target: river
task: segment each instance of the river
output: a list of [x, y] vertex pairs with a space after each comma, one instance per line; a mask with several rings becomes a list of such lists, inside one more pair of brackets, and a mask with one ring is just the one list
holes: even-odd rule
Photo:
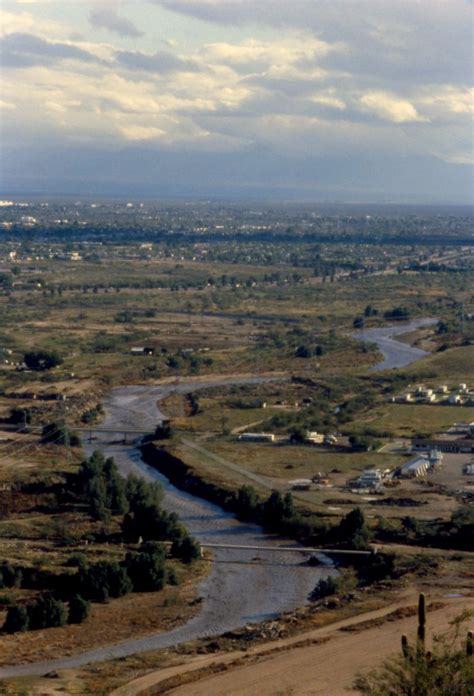
[[[258, 552], [260, 562], [246, 563], [258, 555], [255, 551], [224, 549], [214, 549], [212, 571], [199, 586], [198, 593], [202, 600], [202, 609], [193, 619], [171, 631], [153, 634], [46, 662], [0, 668], [0, 678], [27, 675], [38, 675], [54, 670], [80, 667], [88, 663], [123, 657], [136, 653], [168, 647], [199, 638], [215, 636], [242, 626], [272, 618], [301, 606], [306, 602], [309, 593], [321, 577], [336, 573], [330, 566], [310, 567], [302, 563], [304, 557], [294, 553], [278, 551], [279, 546], [298, 546], [293, 542], [268, 535], [257, 525], [240, 522], [216, 505], [179, 490], [157, 471], [143, 462], [136, 444], [110, 443], [110, 433], [85, 448], [88, 454], [97, 447], [107, 456], [113, 456], [122, 475], [132, 473], [151, 481], [160, 481], [165, 489], [164, 505], [167, 510], [177, 512], [188, 530], [202, 542], [208, 542], [275, 547], [275, 551]], [[163, 415], [156, 404], [174, 391], [184, 393], [200, 389], [235, 384], [261, 383], [270, 378], [243, 378], [227, 380], [210, 380], [168, 385], [123, 387], [112, 390], [104, 403], [106, 415], [102, 428], [153, 430]]]
[[388, 369], [405, 367], [419, 359], [429, 354], [428, 352], [401, 342], [396, 337], [416, 330], [420, 328], [431, 326], [437, 323], [438, 320], [433, 318], [422, 318], [406, 323], [398, 324], [387, 327], [379, 328], [369, 328], [352, 334], [355, 338], [371, 343], [376, 343], [383, 356], [383, 360], [371, 367], [371, 371], [375, 371]]
[[[247, 624], [269, 619], [302, 606], [306, 602], [309, 593], [321, 577], [336, 573], [332, 567], [311, 567], [302, 565], [300, 555], [278, 551], [278, 546], [288, 546], [289, 541], [268, 536], [259, 526], [240, 522], [216, 505], [177, 489], [161, 474], [143, 462], [136, 444], [110, 443], [111, 435], [101, 435], [98, 441], [85, 447], [88, 454], [98, 447], [107, 456], [113, 456], [123, 476], [133, 473], [150, 481], [160, 481], [165, 489], [164, 504], [167, 510], [177, 512], [188, 530], [202, 542], [274, 546], [276, 552], [258, 552], [262, 562], [248, 563], [256, 556], [254, 551], [215, 549], [211, 572], [198, 588], [199, 595], [202, 599], [202, 609], [192, 620], [171, 631], [153, 634], [46, 662], [0, 668], [0, 678], [42, 674], [54, 670], [79, 667], [86, 664], [176, 645], [191, 640], [219, 635]], [[206, 388], [273, 381], [271, 377], [243, 377], [230, 379], [213, 379], [154, 386], [132, 386], [113, 389], [103, 403], [107, 415], [101, 427], [117, 430], [118, 435], [123, 429], [152, 430], [164, 416], [157, 404], [172, 392], [184, 394]], [[353, 334], [356, 338], [377, 344], [385, 358], [370, 369], [375, 370], [404, 367], [428, 353], [398, 341], [395, 337], [435, 323], [436, 319], [425, 318], [389, 327], [368, 329]]]

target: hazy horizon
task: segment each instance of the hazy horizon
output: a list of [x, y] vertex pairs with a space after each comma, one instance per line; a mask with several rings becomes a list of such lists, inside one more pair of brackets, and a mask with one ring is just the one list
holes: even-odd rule
[[84, 0], [4, 0], [2, 11], [1, 42], [3, 97], [0, 101], [2, 149], [0, 196], [15, 195], [184, 198], [311, 202], [467, 205], [473, 204], [471, 0], [423, 0], [419, 2], [378, 0], [298, 0], [291, 5], [283, 0]]

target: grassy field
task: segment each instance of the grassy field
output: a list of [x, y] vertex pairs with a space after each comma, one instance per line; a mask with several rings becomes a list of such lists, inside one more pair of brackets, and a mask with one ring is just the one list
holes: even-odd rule
[[347, 429], [351, 432], [363, 432], [368, 428], [372, 434], [382, 436], [388, 432], [394, 437], [410, 437], [416, 434], [423, 433], [431, 435], [444, 432], [456, 422], [472, 422], [474, 418], [474, 407], [454, 406], [439, 406], [428, 404], [419, 405], [413, 404], [397, 404], [387, 403], [364, 415], [363, 419], [357, 420], [347, 425]]

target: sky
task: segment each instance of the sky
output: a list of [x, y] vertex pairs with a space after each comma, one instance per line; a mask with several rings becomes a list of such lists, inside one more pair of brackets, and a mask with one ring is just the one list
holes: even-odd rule
[[75, 195], [323, 201], [472, 204], [473, 173], [472, 0], [131, 0], [3, 0], [0, 12], [1, 68], [0, 124], [1, 128], [0, 193], [5, 194]]

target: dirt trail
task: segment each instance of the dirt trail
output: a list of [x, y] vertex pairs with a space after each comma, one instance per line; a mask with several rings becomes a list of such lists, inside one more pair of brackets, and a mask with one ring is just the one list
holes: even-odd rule
[[[401, 633], [413, 635], [416, 625], [416, 617], [387, 622], [380, 626], [355, 632], [340, 631], [343, 627], [354, 626], [364, 621], [383, 617], [398, 608], [416, 603], [416, 593], [400, 601], [382, 609], [370, 612], [292, 637], [257, 646], [246, 651], [235, 651], [218, 655], [201, 655], [189, 660], [185, 664], [154, 672], [135, 680], [113, 692], [113, 696], [136, 696], [149, 688], [153, 694], [165, 693], [163, 686], [170, 678], [188, 676], [190, 683], [167, 692], [176, 696], [246, 696], [275, 696], [279, 694], [306, 694], [326, 696], [346, 696], [356, 672], [377, 666], [384, 657], [397, 651]], [[430, 634], [446, 627], [449, 621], [465, 608], [474, 610], [474, 598], [457, 598], [446, 600], [446, 607], [429, 615], [428, 629]], [[199, 671], [213, 668], [224, 670], [222, 673], [199, 680]], [[318, 644], [305, 645], [315, 641], [325, 641]]]

